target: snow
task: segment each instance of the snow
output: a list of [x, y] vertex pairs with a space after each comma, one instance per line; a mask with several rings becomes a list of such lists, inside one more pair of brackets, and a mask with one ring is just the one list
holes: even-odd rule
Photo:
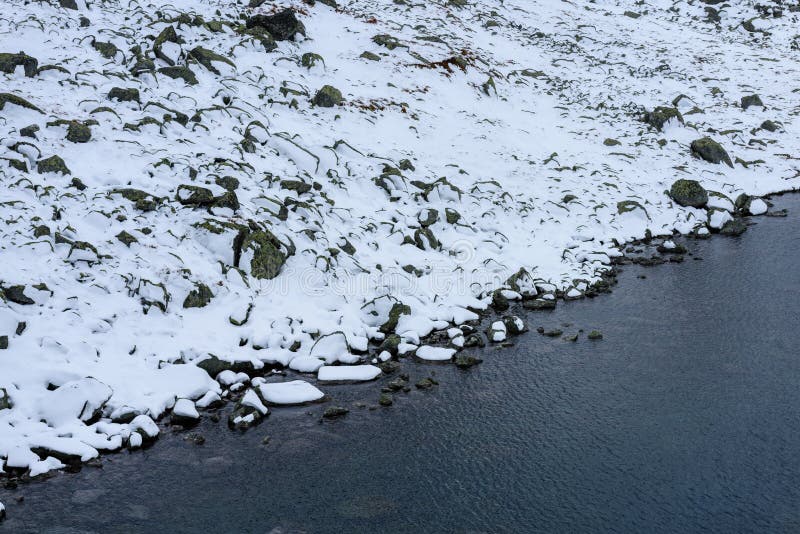
[[[23, 50], [41, 65], [60, 65], [31, 77], [0, 72], [0, 91], [29, 99], [41, 112], [6, 103], [0, 111], [0, 288], [23, 286], [15, 299], [0, 299], [0, 336], [9, 348], [0, 351], [0, 385], [11, 405], [0, 411], [0, 459], [42, 472], [58, 465], [31, 452], [38, 442], [89, 454], [139, 445], [159, 434], [155, 420], [192, 402], [200, 409], [220, 400], [224, 388], [241, 391], [250, 378], [229, 369], [213, 377], [196, 365], [215, 354], [225, 363], [249, 364], [255, 372], [281, 365], [293, 373], [339, 373], [374, 358], [361, 353], [391, 333], [401, 337], [398, 353], [433, 360], [449, 360], [456, 349], [420, 345], [428, 334], [478, 319], [498, 288], [506, 298], [579, 298], [609, 270], [621, 244], [639, 238], [718, 230], [734, 213], [731, 200], [747, 193], [750, 213], [763, 214], [768, 206], [759, 196], [799, 187], [796, 161], [784, 155], [800, 152], [794, 81], [800, 78], [793, 44], [795, 17], [766, 18], [749, 1], [726, 3], [719, 26], [707, 21], [703, 3], [668, 0], [583, 2], [487, 0], [456, 8], [446, 2], [396, 3], [391, 0], [350, 0], [343, 10], [293, 1], [309, 37], [280, 43], [274, 53], [228, 26], [216, 33], [206, 25], [159, 21], [155, 13], [193, 12], [206, 20], [239, 23], [245, 4], [216, 0], [78, 4], [92, 25], [81, 29], [77, 13], [46, 2], [21, 4], [0, 18], [0, 53]], [[164, 42], [162, 52], [183, 66], [190, 50], [199, 45], [230, 58], [236, 67], [214, 62], [221, 75], [189, 61], [197, 85], [156, 73], [131, 74], [134, 44], [160, 69], [168, 64], [152, 52], [152, 37], [172, 25], [184, 43]], [[254, 247], [235, 252], [233, 244], [260, 232], [284, 261], [273, 278], [258, 278]], [[665, 193], [678, 176], [696, 179], [709, 191], [712, 210], [680, 207]], [[238, 206], [190, 207], [180, 185], [204, 187], [217, 199], [226, 191], [222, 180], [235, 179]], [[689, 143], [708, 134], [726, 149], [735, 165], [714, 165], [691, 155]], [[674, 102], [685, 117], [657, 131], [639, 120], [645, 111]], [[346, 102], [332, 109], [312, 106], [310, 96], [325, 83], [340, 88]], [[89, 143], [70, 142], [60, 121], [93, 121]], [[205, 307], [183, 308], [183, 301], [201, 283], [214, 295]], [[40, 173], [39, 159], [61, 156], [70, 173]], [[137, 88], [141, 103], [108, 100], [112, 87]], [[381, 33], [395, 36], [402, 45], [390, 51], [372, 40]], [[106, 59], [91, 44], [112, 41], [121, 51]], [[765, 105], [742, 110], [738, 99], [757, 92]], [[462, 54], [467, 68], [435, 66], [455, 53]], [[248, 389], [242, 400], [267, 412], [255, 391]], [[304, 67], [301, 56], [319, 53], [325, 61]], [[125, 189], [145, 191], [145, 199], [125, 199]], [[392, 305], [407, 305], [390, 329]], [[759, 128], [766, 119], [781, 123], [776, 133]], [[748, 32], [740, 23], [752, 19], [753, 29], [768, 28], [769, 34]], [[625, 200], [638, 202], [642, 209], [619, 210]], [[127, 246], [117, 237], [124, 231], [138, 241]], [[312, 186], [310, 190], [287, 187], [286, 179]], [[505, 337], [505, 328], [493, 324], [495, 342]], [[380, 62], [360, 58], [365, 50], [380, 55]], [[462, 346], [464, 336], [451, 332], [451, 345]], [[38, 127], [34, 138], [21, 134], [30, 124]]]
[[266, 415], [268, 413], [268, 409], [263, 403], [256, 392], [252, 389], [248, 389], [243, 396], [240, 402], [242, 406], [246, 406], [254, 408], [258, 412], [262, 415]]
[[198, 419], [200, 416], [195, 406], [195, 403], [188, 399], [178, 399], [173, 409], [173, 414], [178, 416], [195, 419]]
[[352, 366], [326, 366], [319, 369], [317, 377], [320, 382], [355, 382], [375, 380], [382, 372], [380, 368], [372, 365], [354, 365]]
[[428, 346], [430, 345], [422, 345], [416, 351], [416, 356], [421, 359], [431, 361], [449, 361], [457, 351], [451, 348]]
[[279, 405], [294, 405], [317, 401], [323, 397], [324, 393], [310, 383], [300, 380], [280, 383], [263, 383], [258, 386], [261, 396], [267, 403]]

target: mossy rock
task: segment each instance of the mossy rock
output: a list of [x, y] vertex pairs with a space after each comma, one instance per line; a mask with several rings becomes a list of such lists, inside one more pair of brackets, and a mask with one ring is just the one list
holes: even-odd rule
[[771, 120], [765, 120], [760, 126], [761, 129], [774, 133], [780, 129], [780, 127], [778, 124]]
[[242, 26], [237, 31], [242, 35], [250, 36], [261, 43], [267, 53], [277, 49], [277, 43], [273, 36], [268, 31], [261, 27], [257, 26], [250, 28]]
[[117, 239], [128, 247], [132, 244], [139, 241], [132, 235], [126, 231], [123, 230], [115, 236]]
[[337, 406], [333, 406], [325, 409], [323, 414], [323, 418], [327, 419], [331, 419], [343, 417], [349, 413], [349, 409], [343, 407]]
[[21, 136], [30, 138], [37, 139], [36, 133], [41, 129], [37, 124], [33, 124], [26, 127], [21, 128], [19, 132]]
[[631, 212], [637, 209], [641, 209], [649, 218], [647, 211], [638, 201], [630, 200], [625, 200], [617, 203], [617, 213], [620, 215]]
[[227, 208], [236, 211], [239, 209], [240, 205], [238, 198], [235, 192], [231, 191], [227, 191], [224, 193], [214, 198], [211, 204], [211, 207], [222, 208]]
[[159, 73], [173, 79], [182, 79], [187, 85], [195, 85], [199, 83], [193, 71], [186, 66], [169, 66], [158, 69]]
[[445, 208], [445, 214], [446, 220], [448, 224], [457, 224], [460, 220], [462, 216], [457, 210], [450, 208]]
[[388, 34], [378, 34], [373, 37], [372, 40], [374, 43], [385, 47], [390, 50], [393, 50], [401, 45], [398, 39]]
[[416, 388], [426, 390], [424, 389], [429, 389], [435, 386], [439, 383], [434, 379], [430, 377], [427, 377], [420, 380], [415, 384]]
[[78, 6], [76, 0], [59, 0], [59, 5], [63, 8], [73, 10], [78, 10]]
[[195, 289], [189, 292], [183, 303], [183, 308], [202, 308], [209, 304], [214, 296], [209, 287], [202, 283], [197, 283]]
[[368, 51], [364, 51], [359, 57], [372, 61], [381, 61], [381, 57], [378, 55]]
[[697, 157], [710, 163], [717, 164], [724, 162], [729, 166], [733, 167], [732, 161], [727, 153], [721, 145], [709, 137], [702, 138], [691, 142], [691, 152]]
[[593, 340], [599, 340], [603, 339], [603, 335], [600, 331], [596, 330], [592, 330], [588, 335], [588, 339]]
[[276, 41], [293, 40], [298, 33], [306, 37], [306, 31], [304, 25], [296, 17], [293, 9], [287, 8], [273, 15], [265, 15], [259, 14], [252, 16], [247, 19], [245, 24], [248, 29], [259, 27], [265, 29]]
[[113, 59], [119, 50], [113, 43], [108, 42], [94, 41], [91, 46], [104, 58], [107, 59]]
[[435, 209], [430, 208], [422, 211], [418, 216], [418, 220], [421, 226], [428, 227], [436, 223], [439, 219], [439, 212]]
[[171, 25], [164, 28], [155, 39], [153, 45], [153, 52], [155, 56], [171, 66], [174, 65], [174, 61], [168, 56], [162, 52], [162, 45], [167, 42], [171, 42], [177, 44], [182, 44], [183, 41], [177, 34], [174, 27]]
[[742, 234], [746, 231], [747, 227], [745, 223], [740, 218], [736, 218], [726, 222], [720, 230], [720, 234], [733, 237], [738, 236]]
[[210, 189], [198, 186], [183, 184], [178, 187], [176, 194], [176, 200], [184, 206], [197, 207], [202, 207], [211, 205], [214, 200], [214, 196]]
[[210, 71], [215, 74], [220, 75], [220, 71], [212, 64], [215, 62], [220, 62], [229, 65], [235, 69], [236, 67], [234, 63], [229, 59], [217, 53], [200, 46], [198, 46], [189, 51], [189, 56], [191, 57]]
[[607, 138], [603, 141], [604, 146], [608, 146], [608, 147], [621, 145], [620, 141], [617, 140], [612, 138]]
[[740, 104], [743, 110], [745, 110], [751, 106], [758, 106], [763, 108], [764, 105], [760, 98], [757, 94], [754, 94], [741, 97]]
[[56, 155], [54, 155], [47, 158], [39, 160], [37, 163], [37, 170], [39, 174], [43, 174], [53, 172], [65, 175], [71, 174], [71, 171], [67, 167], [63, 159]]
[[108, 100], [117, 100], [123, 102], [135, 102], [140, 103], [140, 97], [139, 90], [135, 88], [127, 88], [113, 87], [108, 94]]
[[45, 237], [51, 235], [51, 229], [46, 225], [37, 225], [34, 229], [33, 234], [35, 238]]
[[665, 124], [671, 119], [675, 119], [682, 124], [684, 124], [684, 120], [678, 109], [674, 107], [665, 107], [661, 106], [655, 108], [653, 111], [645, 113], [644, 120], [646, 123], [660, 131], [662, 131]]
[[[388, 315], [388, 319], [384, 324], [380, 326], [380, 331], [385, 334], [390, 334], [394, 332], [397, 327], [401, 315], [411, 315], [411, 307], [401, 302], [397, 302], [392, 305]], [[396, 347], [394, 347], [395, 351], [396, 354]], [[386, 348], [391, 353], [392, 351]]]
[[381, 406], [387, 407], [392, 405], [393, 403], [393, 398], [391, 394], [387, 393], [382, 393], [379, 398], [378, 403]]
[[319, 89], [312, 100], [313, 104], [320, 107], [333, 107], [342, 103], [343, 99], [342, 93], [334, 87], [329, 85], [326, 85]]
[[[9, 409], [13, 407], [11, 400], [5, 388], [0, 388], [0, 410]], [[7, 348], [8, 342], [7, 336], [3, 336], [6, 337], [5, 343], [5, 347], [1, 348]]]
[[272, 279], [278, 276], [282, 267], [286, 260], [286, 256], [280, 249], [280, 243], [269, 231], [263, 230], [259, 230], [250, 233], [245, 238], [241, 248], [243, 254], [246, 252], [252, 252], [252, 257], [250, 263], [250, 274], [257, 279]]
[[3, 110], [7, 104], [11, 104], [19, 106], [28, 109], [43, 113], [42, 110], [25, 99], [11, 93], [0, 93], [0, 110]]
[[234, 191], [238, 188], [240, 183], [238, 179], [229, 175], [224, 177], [219, 177], [215, 179], [215, 184], [223, 188], [228, 191]]
[[66, 140], [75, 143], [85, 143], [91, 140], [91, 130], [88, 124], [78, 121], [70, 121], [67, 130]]
[[702, 208], [708, 203], [708, 193], [696, 180], [680, 179], [673, 183], [669, 194], [672, 199], [678, 204], [685, 207], [689, 207]]
[[23, 66], [24, 72], [26, 77], [32, 77], [36, 75], [38, 71], [38, 61], [34, 58], [22, 52], [16, 54], [8, 53], [0, 53], [0, 72], [4, 72], [9, 74], [13, 74], [18, 66]]
[[479, 358], [475, 357], [471, 355], [462, 354], [458, 354], [455, 359], [455, 364], [458, 368], [463, 369], [467, 369], [479, 364], [483, 362], [483, 360]]
[[312, 188], [311, 184], [308, 184], [300, 180], [282, 180], [280, 183], [281, 188], [284, 189], [297, 192], [298, 194], [302, 194], [310, 192]]
[[499, 288], [492, 293], [492, 299], [491, 304], [492, 308], [498, 311], [502, 311], [507, 310], [510, 306], [508, 299]]
[[379, 348], [379, 352], [385, 351], [389, 352], [393, 356], [398, 356], [398, 348], [402, 340], [399, 335], [395, 334], [388, 334], [384, 339]]

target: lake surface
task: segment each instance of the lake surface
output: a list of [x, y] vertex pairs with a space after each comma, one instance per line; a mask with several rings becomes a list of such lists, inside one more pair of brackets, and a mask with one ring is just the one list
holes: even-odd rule
[[[106, 456], [102, 469], [90, 467], [0, 492], [9, 514], [0, 532], [26, 533], [195, 532], [312, 532], [800, 532], [800, 196], [776, 197], [776, 208], [789, 208], [789, 218], [756, 218], [744, 236], [687, 242], [692, 254], [684, 263], [645, 268], [627, 265], [611, 295], [560, 305], [556, 311], [523, 314], [532, 332], [513, 339], [515, 347], [482, 351], [483, 364], [466, 372], [444, 365], [403, 364], [413, 382], [432, 373], [441, 384], [431, 390], [397, 394], [392, 408], [357, 408], [356, 401], [376, 405], [380, 384], [323, 387], [338, 404], [352, 409], [342, 420], [319, 423], [325, 405], [277, 410], [259, 426], [242, 435], [207, 420], [194, 430], [207, 439], [201, 447], [185, 440], [186, 434], [167, 431], [150, 450]], [[585, 329], [577, 343], [537, 335], [535, 327], [561, 327], [567, 335]], [[601, 329], [603, 341], [587, 341], [586, 331]]]

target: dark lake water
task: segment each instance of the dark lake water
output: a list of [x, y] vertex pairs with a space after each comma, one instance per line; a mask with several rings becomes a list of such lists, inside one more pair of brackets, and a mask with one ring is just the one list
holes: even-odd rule
[[431, 390], [396, 395], [394, 406], [372, 410], [354, 406], [358, 400], [375, 405], [380, 384], [324, 387], [337, 403], [352, 408], [347, 418], [321, 424], [319, 416], [326, 405], [274, 411], [270, 418], [245, 434], [231, 433], [223, 423], [203, 422], [196, 430], [207, 438], [202, 447], [183, 440], [186, 434], [166, 432], [155, 446], [143, 452], [110, 455], [101, 469], [89, 468], [0, 492], [9, 514], [0, 531], [17, 533], [266, 532], [800, 532], [800, 196], [775, 198], [776, 207], [789, 209], [788, 219], [759, 217], [742, 237], [688, 242], [692, 256], [683, 263], [647, 268], [626, 266], [612, 295], [561, 305], [556, 311], [525, 314], [528, 326], [561, 327], [567, 334], [599, 328], [606, 338], [602, 341], [550, 339], [532, 332], [515, 339], [515, 347], [483, 351], [484, 364], [467, 371], [440, 365], [404, 364], [413, 381], [434, 372], [441, 385]]

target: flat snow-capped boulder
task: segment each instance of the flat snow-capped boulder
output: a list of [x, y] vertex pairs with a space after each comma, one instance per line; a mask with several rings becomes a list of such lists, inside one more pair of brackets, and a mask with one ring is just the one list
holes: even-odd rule
[[324, 397], [324, 393], [310, 383], [300, 380], [277, 383], [263, 383], [258, 386], [261, 396], [266, 403], [277, 405], [295, 405], [313, 402], [320, 400]]
[[339, 383], [368, 381], [376, 379], [382, 372], [379, 367], [371, 365], [355, 365], [353, 366], [325, 366], [320, 368], [318, 372], [318, 379], [323, 382], [337, 382]]

